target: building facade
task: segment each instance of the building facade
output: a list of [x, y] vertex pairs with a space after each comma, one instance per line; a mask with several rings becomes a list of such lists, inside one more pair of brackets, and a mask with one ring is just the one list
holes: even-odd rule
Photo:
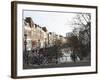
[[29, 50], [33, 50], [39, 48], [43, 48], [50, 47], [54, 46], [57, 40], [61, 40], [63, 44], [64, 43], [66, 42], [66, 38], [62, 36], [55, 34], [57, 33], [51, 32], [47, 32], [49, 31], [45, 28], [47, 27], [41, 27], [37, 24], [33, 22], [33, 21], [30, 17], [26, 17], [24, 21], [24, 34], [25, 36], [26, 34], [26, 39], [24, 35], [24, 40], [23, 42], [25, 42], [25, 39], [27, 44], [26, 45], [26, 49]]

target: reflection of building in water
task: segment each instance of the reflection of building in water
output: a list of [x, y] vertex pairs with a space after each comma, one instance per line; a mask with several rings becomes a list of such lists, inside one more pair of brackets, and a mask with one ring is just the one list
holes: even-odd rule
[[[29, 50], [39, 48], [51, 47], [51, 46], [55, 45], [56, 40], [58, 39], [62, 41], [64, 44], [66, 41], [66, 39], [62, 36], [60, 36], [53, 32], [48, 32], [47, 28], [45, 27], [41, 27], [33, 22], [32, 18], [30, 17], [26, 17], [24, 21], [24, 34], [28, 35], [27, 36], [26, 43], [27, 41], [27, 47], [26, 45], [27, 50]], [[25, 35], [24, 37], [24, 41], [23, 42], [25, 41]]]
[[63, 56], [58, 59], [58, 63], [61, 63], [72, 62], [71, 55], [72, 54], [67, 53], [63, 53]]
[[[61, 56], [58, 60], [58, 63], [64, 63], [69, 62], [73, 62], [72, 56], [70, 56], [74, 53], [73, 52], [72, 48], [65, 48], [61, 50], [62, 54], [63, 54], [62, 57]], [[77, 56], [75, 57], [76, 61], [80, 61], [79, 57]]]
[[63, 54], [63, 56], [58, 59], [58, 62], [61, 63], [72, 62], [71, 54], [74, 52], [69, 48], [64, 48], [66, 49], [62, 49], [61, 51]]

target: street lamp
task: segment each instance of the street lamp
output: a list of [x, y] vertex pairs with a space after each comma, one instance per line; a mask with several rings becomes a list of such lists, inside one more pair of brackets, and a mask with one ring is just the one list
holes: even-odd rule
[[27, 34], [24, 34], [25, 39], [24, 43], [25, 49], [25, 53], [24, 54], [26, 58], [26, 59], [25, 63], [28, 64], [28, 59], [27, 48]]
[[26, 48], [27, 42], [27, 34], [24, 34], [25, 38], [24, 44], [25, 46], [25, 53], [27, 50], [27, 46]]

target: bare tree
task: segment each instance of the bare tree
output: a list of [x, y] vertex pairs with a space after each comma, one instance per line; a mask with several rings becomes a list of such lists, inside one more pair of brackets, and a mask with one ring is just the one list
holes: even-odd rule
[[78, 24], [79, 26], [79, 28], [75, 28], [73, 31], [76, 29], [77, 31], [80, 27], [79, 33], [79, 37], [78, 35], [80, 44], [81, 53], [83, 57], [86, 56], [84, 57], [89, 56], [90, 56], [90, 52], [91, 50], [90, 49], [91, 45], [90, 47], [91, 43], [90, 45], [91, 41], [91, 30], [90, 32], [91, 24], [91, 15], [89, 14], [78, 14], [76, 17], [77, 23], [76, 21], [75, 25]]
[[[73, 33], [75, 37], [76, 35], [77, 39], [76, 43], [77, 42], [76, 44], [79, 43], [78, 47], [80, 47], [80, 49], [81, 53], [79, 53], [83, 56], [82, 57], [86, 56], [90, 56], [90, 53], [91, 49], [90, 51], [91, 43], [90, 45], [91, 41], [91, 30], [90, 32], [91, 26], [91, 14], [89, 13], [79, 13], [81, 14], [77, 14], [73, 19], [71, 23], [70, 24], [72, 28], [73, 26]], [[74, 44], [74, 40], [76, 40], [76, 39], [72, 39], [69, 41], [73, 40], [72, 41]]]

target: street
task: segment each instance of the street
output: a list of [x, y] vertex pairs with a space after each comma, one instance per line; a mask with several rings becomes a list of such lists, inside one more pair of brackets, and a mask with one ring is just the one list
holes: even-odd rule
[[24, 69], [30, 69], [43, 68], [51, 68], [64, 67], [80, 67], [87, 66], [91, 66], [91, 63], [88, 61], [80, 61], [78, 62], [70, 62], [58, 64], [54, 64], [42, 65], [43, 64], [39, 65], [27, 65], [29, 66], [25, 65], [24, 64]]

